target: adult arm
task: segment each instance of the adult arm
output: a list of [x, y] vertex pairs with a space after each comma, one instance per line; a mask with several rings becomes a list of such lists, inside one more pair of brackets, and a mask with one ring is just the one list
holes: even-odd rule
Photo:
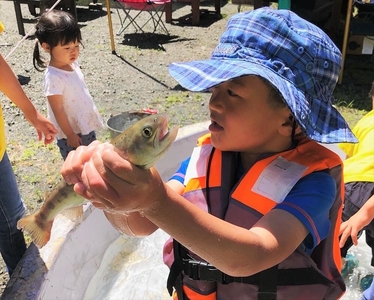
[[8, 64], [0, 54], [0, 90], [22, 111], [27, 121], [33, 125], [37, 131], [39, 141], [44, 137], [44, 143], [48, 144], [52, 142], [57, 131], [53, 124], [46, 118], [41, 114], [40, 114], [27, 96], [21, 86], [18, 80]]

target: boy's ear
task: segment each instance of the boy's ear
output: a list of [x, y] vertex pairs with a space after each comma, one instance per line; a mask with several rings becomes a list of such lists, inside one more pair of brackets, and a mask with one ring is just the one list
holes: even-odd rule
[[49, 53], [50, 51], [50, 47], [47, 43], [43, 42], [41, 45], [44, 50]]
[[[301, 130], [295, 119], [291, 113], [285, 120], [280, 129], [280, 133], [285, 136], [291, 136], [292, 134], [293, 126], [296, 126], [295, 131], [296, 134], [300, 133]], [[294, 125], [295, 121], [297, 123]]]

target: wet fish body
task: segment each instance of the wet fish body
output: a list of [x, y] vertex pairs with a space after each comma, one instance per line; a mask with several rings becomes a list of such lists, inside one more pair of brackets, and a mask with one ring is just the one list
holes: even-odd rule
[[[178, 127], [174, 127], [169, 132], [167, 117], [155, 114], [146, 117], [140, 120], [128, 128], [122, 133], [113, 139], [110, 143], [112, 143], [120, 154], [134, 164], [141, 168], [148, 169], [154, 165], [166, 152], [175, 140], [178, 132]], [[69, 185], [63, 180], [47, 195], [41, 208], [37, 211], [30, 215], [26, 216], [18, 221], [17, 228], [29, 234], [36, 245], [41, 248], [49, 241], [54, 218], [60, 213], [72, 220], [76, 220], [82, 217], [83, 211], [83, 204], [88, 201], [74, 192], [73, 185]]]

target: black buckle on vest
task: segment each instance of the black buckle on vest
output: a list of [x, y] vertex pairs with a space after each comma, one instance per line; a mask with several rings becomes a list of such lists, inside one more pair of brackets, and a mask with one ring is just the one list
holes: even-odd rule
[[190, 279], [195, 280], [210, 281], [214, 281], [219, 282], [223, 284], [228, 284], [234, 282], [234, 277], [228, 275], [222, 272], [213, 266], [205, 262], [198, 261], [194, 260], [190, 260], [186, 259], [183, 264], [184, 266], [184, 271], [185, 275], [189, 276]]

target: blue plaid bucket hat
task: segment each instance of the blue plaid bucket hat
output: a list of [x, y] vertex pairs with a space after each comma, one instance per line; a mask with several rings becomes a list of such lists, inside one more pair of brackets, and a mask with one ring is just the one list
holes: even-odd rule
[[325, 143], [358, 142], [341, 114], [332, 105], [334, 99], [333, 92], [337, 82], [341, 65], [341, 54], [338, 48], [322, 30], [288, 10], [276, 10], [269, 8], [260, 8], [249, 12], [239, 13], [231, 17], [217, 47], [213, 52], [209, 60], [195, 61], [183, 63], [174, 63], [170, 65], [169, 72], [180, 85], [191, 91], [204, 91], [227, 80], [246, 75], [257, 75], [267, 80], [280, 92], [292, 113], [306, 136], [318, 142]]

